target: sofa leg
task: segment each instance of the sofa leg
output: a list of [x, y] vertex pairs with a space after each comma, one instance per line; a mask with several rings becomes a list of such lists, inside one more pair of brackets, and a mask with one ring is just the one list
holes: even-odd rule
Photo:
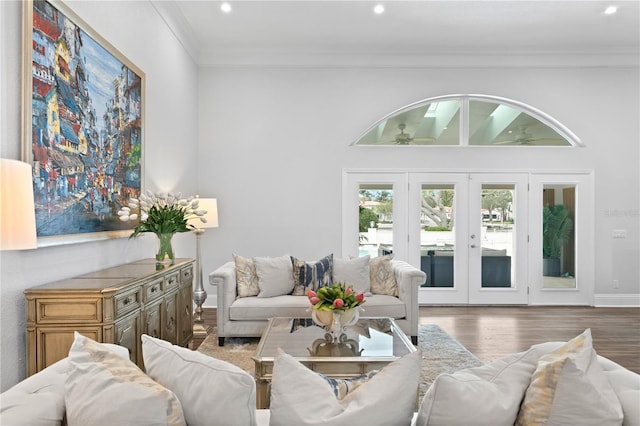
[[417, 345], [418, 343], [418, 336], [411, 336], [411, 340], [413, 345]]
[[218, 337], [218, 344], [220, 347], [224, 346], [224, 343], [225, 337]]

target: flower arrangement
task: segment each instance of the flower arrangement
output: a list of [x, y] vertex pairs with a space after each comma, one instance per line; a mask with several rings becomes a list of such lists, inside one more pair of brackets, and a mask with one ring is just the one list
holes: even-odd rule
[[128, 206], [122, 207], [118, 212], [119, 219], [124, 222], [140, 219], [129, 238], [135, 237], [142, 233], [155, 233], [160, 240], [159, 250], [156, 256], [156, 261], [164, 261], [167, 257], [173, 261], [174, 255], [170, 240], [175, 233], [187, 232], [198, 228], [188, 221], [199, 218], [202, 223], [206, 223], [205, 215], [208, 211], [199, 209], [199, 199], [192, 197], [181, 199], [181, 194], [174, 195], [170, 193], [153, 193], [148, 190], [146, 194], [141, 194], [139, 199], [131, 198]]
[[341, 282], [337, 282], [330, 286], [326, 286], [319, 288], [316, 293], [310, 289], [306, 292], [313, 309], [322, 311], [343, 310], [349, 310], [361, 305], [365, 302], [364, 297], [364, 293], [355, 293], [352, 285], [348, 286]]
[[[203, 217], [208, 211], [199, 209], [199, 199], [192, 197], [185, 199], [180, 199], [181, 194], [174, 195], [170, 193], [153, 193], [147, 190], [147, 194], [141, 194], [139, 200], [134, 198], [130, 199], [129, 205], [121, 208], [118, 213], [120, 220], [125, 222], [140, 219], [131, 236], [134, 237], [142, 233], [151, 232], [157, 235], [166, 234], [172, 234], [190, 231], [197, 228], [188, 222], [198, 217], [205, 224], [207, 219]], [[139, 210], [139, 215], [134, 211]]]

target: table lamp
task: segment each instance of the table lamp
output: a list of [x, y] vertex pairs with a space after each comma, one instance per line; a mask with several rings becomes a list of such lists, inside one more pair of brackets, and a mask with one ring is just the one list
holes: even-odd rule
[[32, 167], [28, 164], [20, 161], [7, 159], [0, 159], [0, 250], [23, 250], [37, 248], [37, 240], [32, 175]]
[[207, 294], [203, 286], [202, 267], [201, 258], [200, 239], [206, 228], [213, 228], [218, 227], [218, 223], [217, 200], [212, 198], [199, 198], [199, 203], [198, 210], [205, 210], [208, 212], [203, 216], [207, 222], [202, 222], [199, 217], [189, 221], [189, 224], [195, 227], [194, 232], [196, 236], [196, 252], [197, 264], [196, 287], [194, 291], [193, 297], [195, 305], [194, 326], [193, 332], [195, 337], [199, 337], [208, 335], [210, 330], [204, 326], [204, 322], [202, 316], [203, 310], [202, 305], [206, 300]]

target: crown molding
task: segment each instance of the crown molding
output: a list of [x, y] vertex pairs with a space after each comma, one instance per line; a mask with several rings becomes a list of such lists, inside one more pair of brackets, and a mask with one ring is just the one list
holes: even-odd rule
[[193, 36], [188, 24], [174, 1], [153, 0], [149, 0], [152, 6], [158, 13], [165, 23], [185, 49], [194, 61], [194, 62], [198, 63], [198, 54], [197, 41]]
[[522, 68], [574, 68], [603, 67], [640, 68], [640, 52], [618, 51], [589, 52], [573, 51], [552, 52], [542, 51], [513, 52], [496, 50], [480, 52], [476, 51], [438, 52], [364, 52], [294, 51], [283, 49], [215, 49], [217, 50], [200, 51], [197, 61], [201, 67], [284, 67], [307, 68], [359, 68], [363, 67], [378, 68], [489, 68], [501, 67]]

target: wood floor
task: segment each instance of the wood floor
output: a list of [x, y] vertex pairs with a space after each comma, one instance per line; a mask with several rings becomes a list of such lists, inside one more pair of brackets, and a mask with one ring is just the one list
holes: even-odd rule
[[[467, 306], [445, 307], [421, 306], [420, 311], [420, 324], [437, 324], [483, 361], [491, 361], [513, 352], [527, 350], [531, 345], [548, 341], [566, 341], [579, 334], [587, 328], [591, 328], [595, 350], [599, 354], [608, 358], [635, 372], [640, 374], [640, 308], [547, 307], [523, 307]], [[205, 308], [203, 316], [206, 325], [216, 326], [215, 308]]]

